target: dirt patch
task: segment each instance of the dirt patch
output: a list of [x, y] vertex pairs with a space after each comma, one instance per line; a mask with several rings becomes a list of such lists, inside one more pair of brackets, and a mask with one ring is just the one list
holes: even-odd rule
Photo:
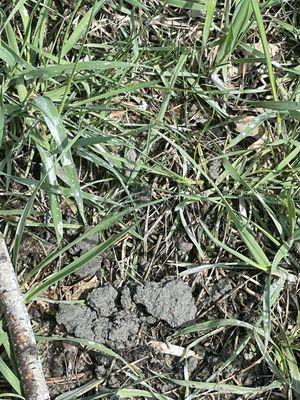
[[[86, 263], [84, 267], [76, 271], [75, 271], [74, 275], [81, 278], [85, 278], [93, 275], [98, 272], [101, 268], [102, 263], [103, 259], [103, 256], [99, 255], [94, 258]], [[99, 244], [99, 238], [98, 233], [94, 233], [77, 244], [73, 249], [73, 253], [79, 256], [90, 250], [90, 249]]]

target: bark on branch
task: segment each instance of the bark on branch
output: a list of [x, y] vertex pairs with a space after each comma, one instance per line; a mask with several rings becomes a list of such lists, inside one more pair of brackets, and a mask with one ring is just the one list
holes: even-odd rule
[[50, 398], [43, 372], [41, 363], [39, 359], [36, 343], [33, 331], [30, 323], [30, 319], [17, 280], [7, 249], [2, 233], [0, 233], [0, 304], [3, 309], [18, 366], [24, 392], [25, 398], [29, 400], [49, 400]]

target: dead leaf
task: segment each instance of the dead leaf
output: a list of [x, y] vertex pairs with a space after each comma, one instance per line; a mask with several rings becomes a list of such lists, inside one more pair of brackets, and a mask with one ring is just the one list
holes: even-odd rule
[[174, 356], [178, 357], [182, 357], [184, 356], [189, 357], [193, 357], [201, 362], [202, 358], [202, 357], [198, 355], [198, 354], [191, 350], [187, 350], [187, 349], [181, 346], [171, 344], [152, 340], [152, 341], [149, 342], [149, 344], [155, 351]]
[[82, 280], [79, 282], [70, 287], [70, 291], [66, 297], [69, 297], [68, 300], [76, 300], [80, 298], [80, 297], [84, 292], [88, 290], [96, 287], [98, 283], [98, 278], [95, 276], [92, 277], [92, 278], [86, 281]]
[[[236, 131], [240, 133], [245, 131], [246, 127], [250, 124], [255, 117], [251, 115], [243, 115], [235, 122], [236, 126]], [[253, 128], [251, 136], [256, 137], [260, 137], [260, 127], [258, 126]]]
[[261, 149], [261, 148], [263, 145], [265, 141], [265, 135], [263, 135], [263, 136], [249, 146], [249, 149], [257, 150]]
[[[279, 44], [276, 44], [268, 43], [270, 54], [273, 59], [280, 51], [280, 47]], [[261, 41], [257, 42], [259, 43], [254, 43], [251, 47], [258, 51], [262, 53], [264, 53], [264, 51], [263, 46]]]

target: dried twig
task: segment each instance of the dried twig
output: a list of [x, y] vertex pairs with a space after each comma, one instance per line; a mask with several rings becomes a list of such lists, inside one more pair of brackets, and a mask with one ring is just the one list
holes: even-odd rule
[[27, 400], [46, 400], [50, 399], [49, 394], [38, 355], [36, 343], [29, 316], [17, 280], [7, 249], [4, 239], [0, 232], [0, 304], [3, 309], [14, 350], [15, 356], [17, 361], [25, 396]]

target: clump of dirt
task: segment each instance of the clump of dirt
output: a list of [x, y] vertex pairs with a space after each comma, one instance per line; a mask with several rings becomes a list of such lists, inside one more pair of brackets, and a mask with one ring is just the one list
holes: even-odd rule
[[[137, 288], [133, 301], [129, 287], [125, 286], [119, 295], [118, 291], [109, 284], [92, 290], [87, 297], [86, 305], [78, 304], [61, 304], [56, 317], [57, 322], [63, 325], [68, 333], [80, 338], [84, 338], [104, 344], [113, 349], [117, 350], [130, 349], [138, 345], [139, 341], [139, 333], [144, 325], [153, 323], [153, 318], [149, 318], [149, 313], [158, 320], [166, 321], [172, 327], [179, 327], [195, 319], [196, 313], [196, 308], [190, 287], [180, 279], [162, 280], [157, 283], [151, 282]], [[137, 304], [142, 304], [147, 311], [140, 310]]]
[[115, 306], [115, 302], [118, 295], [118, 291], [111, 286], [112, 285], [107, 284], [102, 287], [94, 289], [87, 297], [87, 303], [92, 309], [96, 311], [99, 316], [108, 317], [117, 310]]
[[150, 282], [138, 288], [134, 298], [137, 303], [144, 305], [148, 313], [157, 319], [166, 321], [171, 327], [179, 327], [194, 320], [196, 316], [197, 309], [194, 303], [192, 292], [190, 287], [180, 279], [164, 280], [160, 282]]
[[78, 304], [60, 304], [59, 311], [56, 316], [56, 319], [59, 324], [63, 324], [65, 328], [69, 334], [73, 334], [77, 337], [91, 339], [89, 340], [94, 340], [94, 334], [93, 330], [94, 322], [97, 318], [97, 314], [88, 307], [84, 305]]
[[87, 297], [87, 305], [75, 304], [65, 304], [61, 305], [57, 314], [56, 319], [59, 324], [63, 324], [68, 333], [73, 334], [77, 337], [92, 340], [98, 343], [102, 343], [116, 350], [120, 350], [126, 348], [131, 348], [136, 341], [136, 337], [140, 328], [141, 322], [136, 313], [125, 310], [118, 310], [116, 306], [116, 300], [118, 293], [112, 286], [108, 284], [104, 286], [93, 290]]

